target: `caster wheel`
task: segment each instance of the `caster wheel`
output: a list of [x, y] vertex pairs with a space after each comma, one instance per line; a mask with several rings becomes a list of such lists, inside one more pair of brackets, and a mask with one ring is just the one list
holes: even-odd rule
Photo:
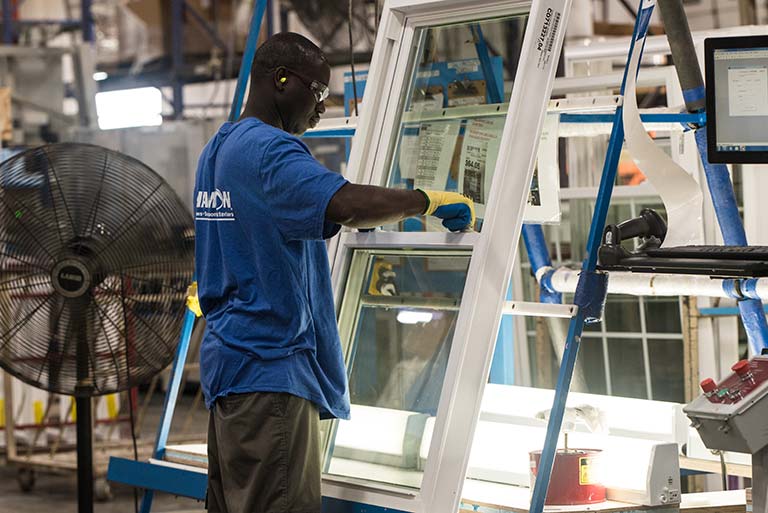
[[21, 491], [27, 493], [32, 491], [34, 487], [36, 478], [35, 472], [32, 468], [19, 467], [17, 473], [17, 481], [19, 485]]
[[111, 501], [113, 497], [111, 489], [109, 482], [105, 479], [101, 478], [96, 480], [94, 484], [94, 495], [95, 499], [99, 502], [106, 502]]

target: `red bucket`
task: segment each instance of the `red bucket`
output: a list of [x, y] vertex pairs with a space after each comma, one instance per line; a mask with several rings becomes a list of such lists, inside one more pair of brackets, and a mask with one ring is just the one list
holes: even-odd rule
[[[606, 491], [604, 486], [596, 481], [596, 473], [597, 461], [600, 451], [588, 449], [571, 449], [567, 451], [558, 449], [551, 475], [550, 483], [545, 503], [547, 505], [578, 505], [599, 503], [606, 500]], [[541, 456], [541, 451], [532, 451], [530, 455], [531, 477], [531, 489], [533, 490]]]

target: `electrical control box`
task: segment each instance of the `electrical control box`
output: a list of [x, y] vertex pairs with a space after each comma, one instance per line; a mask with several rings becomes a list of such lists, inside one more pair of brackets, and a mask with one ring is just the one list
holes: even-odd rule
[[757, 356], [749, 360], [742, 360], [732, 367], [733, 372], [719, 383], [707, 378], [701, 384], [703, 393], [683, 409], [708, 448], [754, 454], [768, 445], [768, 430], [765, 426], [768, 413], [768, 356]]

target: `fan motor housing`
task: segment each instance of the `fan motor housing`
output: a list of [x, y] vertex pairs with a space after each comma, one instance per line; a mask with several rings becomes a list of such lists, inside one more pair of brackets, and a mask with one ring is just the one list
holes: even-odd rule
[[83, 296], [90, 288], [92, 280], [91, 273], [86, 264], [80, 260], [75, 258], [67, 258], [60, 261], [53, 267], [51, 275], [52, 284], [55, 290], [63, 296], [70, 298], [75, 298]]

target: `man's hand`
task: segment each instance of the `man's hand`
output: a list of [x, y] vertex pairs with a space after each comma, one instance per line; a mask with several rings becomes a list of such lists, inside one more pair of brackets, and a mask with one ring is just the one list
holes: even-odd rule
[[417, 189], [419, 192], [423, 193], [427, 200], [427, 205], [424, 215], [431, 215], [443, 219], [442, 224], [451, 231], [461, 231], [474, 228], [475, 220], [474, 204], [472, 200], [461, 194], [453, 192], [437, 191]]

